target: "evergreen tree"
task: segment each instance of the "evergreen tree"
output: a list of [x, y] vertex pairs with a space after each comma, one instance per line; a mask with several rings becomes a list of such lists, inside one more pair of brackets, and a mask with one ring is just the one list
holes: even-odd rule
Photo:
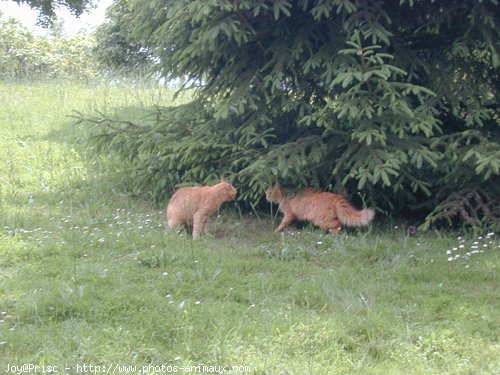
[[195, 99], [186, 105], [159, 110], [152, 124], [133, 124], [98, 118], [101, 144], [118, 151], [133, 164], [140, 187], [155, 185], [159, 195], [179, 182], [212, 180], [222, 173], [232, 178], [239, 189], [239, 199], [257, 201], [267, 186], [277, 181], [296, 186], [312, 185], [350, 195], [360, 191], [381, 210], [426, 218], [424, 229], [436, 222], [458, 218], [472, 225], [498, 226], [500, 162], [498, 100], [499, 32], [497, 0], [296, 0], [173, 0], [161, 2], [132, 0], [118, 0], [111, 20], [125, 42], [154, 57], [158, 72], [168, 79], [184, 79], [187, 85], [197, 86]]

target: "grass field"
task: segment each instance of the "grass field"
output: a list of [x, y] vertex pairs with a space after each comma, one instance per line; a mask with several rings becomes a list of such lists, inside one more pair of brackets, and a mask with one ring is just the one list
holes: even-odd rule
[[283, 374], [500, 374], [499, 315], [500, 308], [498, 272], [500, 242], [497, 234], [472, 235], [436, 231], [407, 237], [402, 226], [377, 223], [373, 228], [332, 236], [309, 227], [293, 227], [283, 235], [274, 234], [271, 215], [242, 215], [229, 203], [211, 223], [211, 236], [193, 242], [187, 235], [165, 231], [161, 208], [123, 193], [122, 180], [106, 160], [90, 158], [85, 140], [90, 132], [84, 125], [74, 125], [71, 110], [112, 113], [117, 107], [145, 107], [170, 103], [169, 91], [151, 87], [113, 88], [57, 83], [0, 85], [0, 372], [15, 373], [32, 366], [32, 372], [103, 373], [212, 373], [219, 366], [220, 373]]

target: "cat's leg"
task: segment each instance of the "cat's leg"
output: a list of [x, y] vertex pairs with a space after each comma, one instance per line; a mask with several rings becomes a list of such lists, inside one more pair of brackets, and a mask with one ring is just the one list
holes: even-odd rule
[[319, 225], [322, 229], [328, 232], [332, 232], [336, 234], [338, 234], [340, 232], [341, 228], [341, 222], [336, 218], [332, 218], [334, 219], [329, 219], [328, 221], [324, 222]]
[[282, 232], [286, 227], [287, 226], [294, 221], [295, 221], [296, 217], [294, 215], [290, 214], [285, 214], [280, 224], [276, 230], [274, 231], [277, 232]]
[[341, 223], [336, 217], [332, 222], [331, 228], [329, 228], [332, 233], [338, 234], [340, 232], [341, 228]]
[[205, 235], [209, 234], [208, 233], [208, 217], [204, 222], [203, 228], [202, 229], [202, 233]]
[[185, 224], [185, 221], [180, 218], [174, 216], [172, 217], [168, 217], [167, 222], [168, 225], [170, 229], [175, 230], [176, 230], [181, 226]]
[[334, 219], [334, 226], [332, 230], [334, 233], [338, 234], [340, 231], [342, 226], [341, 222], [337, 219]]
[[167, 223], [170, 229], [178, 233], [179, 233], [184, 229], [185, 229], [189, 232], [191, 232], [190, 228], [191, 224], [189, 220], [185, 220], [184, 218], [177, 218], [173, 217], [175, 218], [168, 218]]
[[192, 232], [193, 239], [197, 239], [204, 230], [205, 230], [208, 218], [207, 215], [202, 213], [196, 212], [193, 216], [193, 234]]

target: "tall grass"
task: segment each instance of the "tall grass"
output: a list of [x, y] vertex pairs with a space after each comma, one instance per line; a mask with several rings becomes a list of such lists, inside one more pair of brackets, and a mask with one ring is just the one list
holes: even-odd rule
[[82, 125], [75, 126], [70, 116], [72, 111], [113, 113], [127, 107], [145, 108], [172, 103], [172, 92], [158, 87], [126, 87], [84, 86], [72, 83], [0, 85], [0, 370], [25, 364], [58, 366], [74, 374], [83, 364], [137, 373], [161, 373], [161, 366], [242, 365], [234, 369], [257, 374], [428, 374], [494, 374], [500, 369], [499, 356], [498, 236], [486, 233], [481, 239], [457, 233], [417, 233], [409, 238], [401, 228], [374, 228], [331, 236], [307, 226], [278, 235], [271, 231], [276, 224], [269, 218], [238, 214], [229, 203], [211, 223], [211, 236], [193, 242], [187, 234], [165, 231], [163, 213], [147, 201], [125, 194], [106, 159], [90, 158], [85, 141], [90, 131]]

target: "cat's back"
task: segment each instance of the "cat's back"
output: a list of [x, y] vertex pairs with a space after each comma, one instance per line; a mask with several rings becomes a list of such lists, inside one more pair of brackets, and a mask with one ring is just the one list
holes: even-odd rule
[[188, 197], [193, 197], [199, 194], [201, 187], [184, 187], [175, 191], [171, 198], [171, 202], [174, 201]]
[[330, 200], [336, 195], [329, 192], [316, 191], [312, 188], [308, 187], [288, 197], [288, 201], [301, 202], [305, 202], [320, 201], [325, 202]]
[[175, 191], [171, 198], [167, 207], [167, 214], [180, 211], [182, 212], [189, 213], [196, 209], [199, 204], [203, 191], [203, 187], [184, 187]]
[[333, 210], [335, 205], [342, 196], [334, 193], [328, 192], [316, 191], [309, 187], [304, 190], [298, 193], [293, 196], [289, 197], [287, 204], [289, 206], [295, 211], [304, 213], [309, 212], [313, 215], [316, 210]]

